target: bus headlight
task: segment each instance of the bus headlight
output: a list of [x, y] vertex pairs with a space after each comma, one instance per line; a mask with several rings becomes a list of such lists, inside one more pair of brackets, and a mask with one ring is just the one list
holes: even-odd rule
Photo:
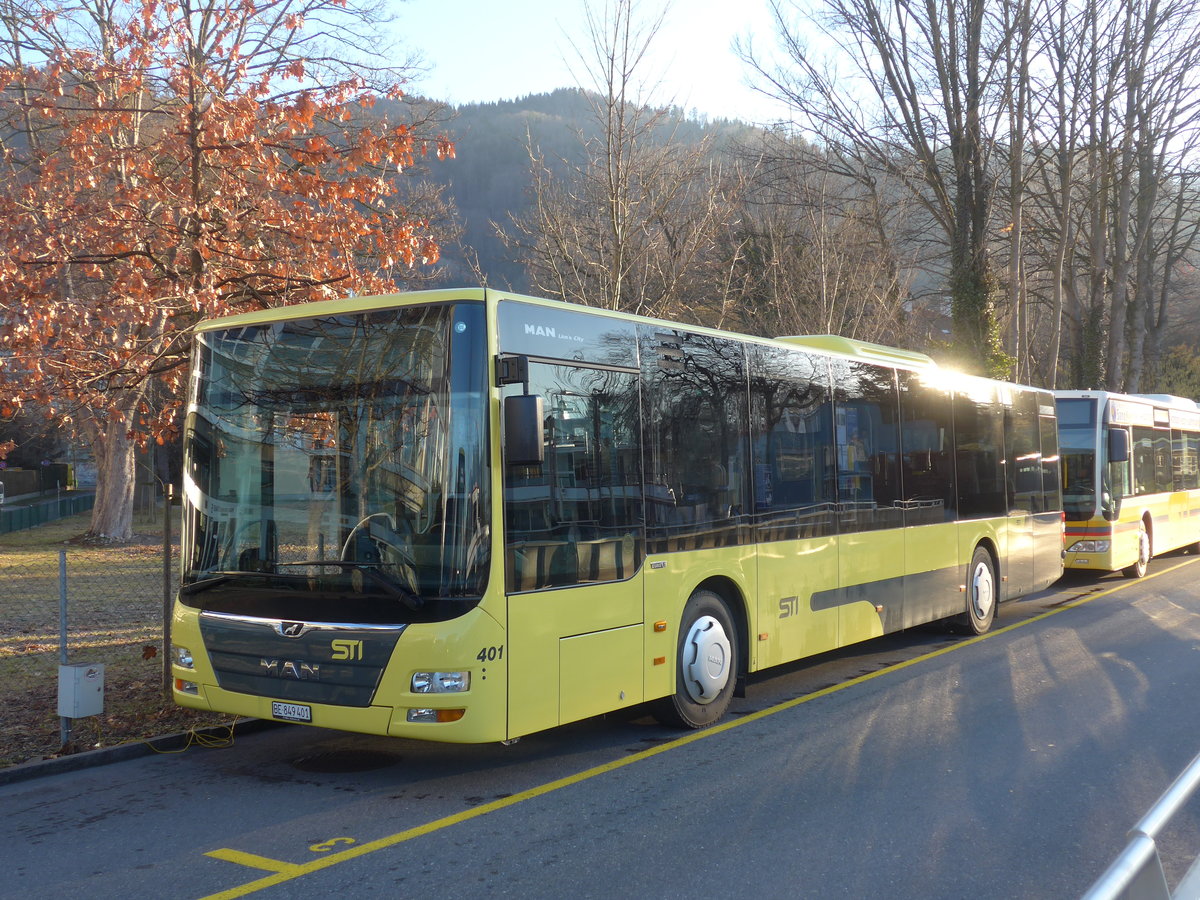
[[1110, 548], [1110, 541], [1083, 540], [1074, 543], [1068, 548], [1069, 552], [1084, 553], [1102, 553], [1107, 552]]
[[191, 651], [187, 648], [176, 644], [172, 644], [172, 654], [174, 663], [183, 668], [190, 669], [194, 669], [194, 660]]
[[453, 672], [417, 672], [413, 674], [411, 681], [411, 690], [415, 693], [459, 693], [469, 690], [470, 682], [470, 671], [455, 671]]

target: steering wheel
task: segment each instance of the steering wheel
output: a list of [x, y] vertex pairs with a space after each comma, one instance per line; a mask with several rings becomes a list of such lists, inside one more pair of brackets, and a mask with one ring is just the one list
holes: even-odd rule
[[[366, 563], [386, 563], [385, 555], [393, 556], [397, 563], [411, 567], [414, 565], [411, 549], [411, 532], [406, 534], [397, 531], [395, 519], [388, 513], [380, 512], [370, 514], [360, 519], [350, 531], [340, 553], [340, 559], [344, 561], [360, 561]], [[373, 546], [378, 559], [362, 559], [360, 554], [355, 552], [364, 536]]]

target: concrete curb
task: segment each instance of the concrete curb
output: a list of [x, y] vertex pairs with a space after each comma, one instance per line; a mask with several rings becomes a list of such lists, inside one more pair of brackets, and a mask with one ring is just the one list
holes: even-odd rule
[[[191, 731], [130, 742], [70, 755], [32, 761], [0, 769], [0, 786], [16, 783], [37, 778], [82, 770], [154, 754], [175, 752], [185, 749], [197, 738], [219, 740], [229, 736], [229, 724], [195, 729]], [[288, 724], [269, 720], [246, 718], [231, 723], [236, 733], [243, 734]]]

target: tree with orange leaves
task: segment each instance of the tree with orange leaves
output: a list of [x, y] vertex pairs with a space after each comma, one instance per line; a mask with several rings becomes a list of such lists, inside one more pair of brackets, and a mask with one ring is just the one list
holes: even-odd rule
[[397, 97], [404, 70], [377, 68], [354, 60], [355, 47], [373, 46], [370, 10], [352, 6], [353, 0], [84, 0], [77, 6], [52, 5], [51, 0], [0, 0], [5, 39], [0, 56], [0, 417], [37, 405], [90, 445], [98, 465], [97, 497], [89, 537], [124, 540], [132, 534], [135, 447], [173, 439], [192, 326], [202, 318], [332, 296], [393, 290], [398, 276], [438, 260], [436, 226], [404, 202], [397, 177], [420, 153], [451, 154], [452, 146], [411, 123], [393, 123], [367, 113], [377, 97]]

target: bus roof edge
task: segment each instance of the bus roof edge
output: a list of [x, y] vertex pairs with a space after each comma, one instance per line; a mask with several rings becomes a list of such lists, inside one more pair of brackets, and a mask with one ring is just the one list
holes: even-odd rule
[[820, 335], [780, 336], [777, 340], [804, 347], [809, 347], [815, 350], [835, 352], [860, 359], [878, 362], [900, 363], [918, 367], [936, 367], [937, 363], [930, 357], [922, 353], [894, 348], [874, 343], [827, 334]]

